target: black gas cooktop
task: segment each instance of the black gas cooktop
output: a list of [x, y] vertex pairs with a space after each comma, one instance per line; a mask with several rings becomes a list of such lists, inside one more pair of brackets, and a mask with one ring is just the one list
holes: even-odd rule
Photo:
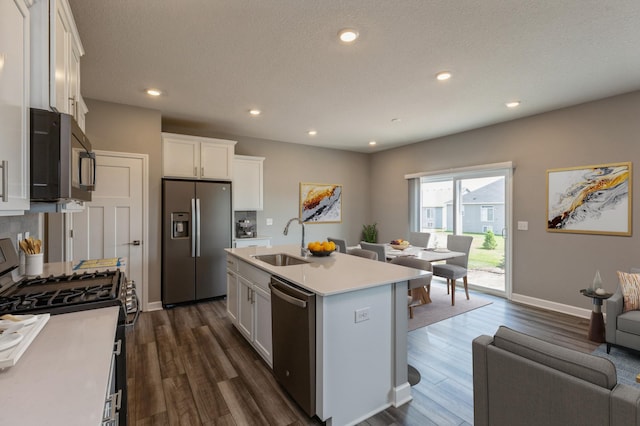
[[120, 295], [123, 277], [119, 270], [100, 272], [88, 272], [77, 274], [30, 278], [23, 279], [0, 293], [0, 315], [7, 313], [39, 313], [46, 312], [54, 314], [65, 313], [111, 306], [116, 306], [121, 303]]

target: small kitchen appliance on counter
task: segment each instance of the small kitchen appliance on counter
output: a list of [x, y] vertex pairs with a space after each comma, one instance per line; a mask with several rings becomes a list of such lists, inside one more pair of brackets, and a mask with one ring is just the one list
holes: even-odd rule
[[248, 219], [243, 219], [236, 222], [236, 238], [252, 238], [256, 237], [256, 226], [255, 222]]

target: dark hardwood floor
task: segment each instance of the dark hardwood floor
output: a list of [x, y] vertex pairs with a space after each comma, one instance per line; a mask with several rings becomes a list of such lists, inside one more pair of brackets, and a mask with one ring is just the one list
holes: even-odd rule
[[[227, 319], [223, 299], [141, 314], [135, 327], [127, 332], [127, 341], [129, 425], [302, 425], [321, 424], [317, 419], [309, 419], [280, 389], [268, 367]], [[409, 363], [418, 369], [423, 379], [412, 388], [413, 401], [398, 408], [392, 407], [366, 420], [362, 425], [473, 425], [473, 401], [471, 340], [482, 334], [492, 335], [501, 324], [540, 338], [585, 352], [591, 352], [599, 345], [587, 340], [588, 320], [511, 303], [503, 299], [471, 292], [471, 296], [491, 298], [492, 304], [414, 331], [409, 332]]]

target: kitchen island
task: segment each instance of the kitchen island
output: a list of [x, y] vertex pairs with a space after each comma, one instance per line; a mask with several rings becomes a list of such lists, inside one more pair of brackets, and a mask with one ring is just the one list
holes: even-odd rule
[[[407, 374], [407, 281], [430, 273], [424, 271], [366, 259], [336, 252], [327, 257], [306, 257], [308, 263], [284, 266], [274, 266], [258, 259], [254, 256], [283, 253], [300, 259], [300, 245], [227, 249], [231, 280], [234, 271], [242, 277], [242, 270], [249, 270], [245, 275], [254, 276], [256, 281], [262, 281], [262, 288], [256, 287], [257, 291], [263, 293], [265, 276], [276, 276], [315, 294], [316, 330], [316, 360], [315, 415], [330, 425], [355, 424], [391, 406], [401, 406], [412, 399]], [[254, 320], [253, 328], [263, 333], [258, 345], [253, 345], [268, 363], [270, 344], [270, 310], [268, 319], [263, 315]], [[235, 303], [242, 304], [243, 297], [230, 288], [228, 295], [228, 309], [236, 327], [243, 319], [235, 317]], [[268, 326], [268, 334], [263, 331]]]

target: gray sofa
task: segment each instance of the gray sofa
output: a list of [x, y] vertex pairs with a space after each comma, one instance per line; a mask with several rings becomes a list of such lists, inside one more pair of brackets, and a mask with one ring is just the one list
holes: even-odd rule
[[617, 383], [615, 366], [609, 360], [563, 347], [518, 332], [501, 326], [494, 336], [478, 336], [472, 343], [473, 363], [474, 425], [508, 425], [640, 425], [640, 388]]
[[[640, 311], [636, 310], [625, 312], [623, 314], [623, 295], [619, 284], [617, 289], [613, 296], [605, 300], [606, 315], [605, 334], [605, 340], [607, 344], [607, 353], [609, 353], [612, 345], [616, 345], [625, 347], [640, 351]], [[640, 269], [636, 268], [631, 268], [630, 273], [640, 273]]]

